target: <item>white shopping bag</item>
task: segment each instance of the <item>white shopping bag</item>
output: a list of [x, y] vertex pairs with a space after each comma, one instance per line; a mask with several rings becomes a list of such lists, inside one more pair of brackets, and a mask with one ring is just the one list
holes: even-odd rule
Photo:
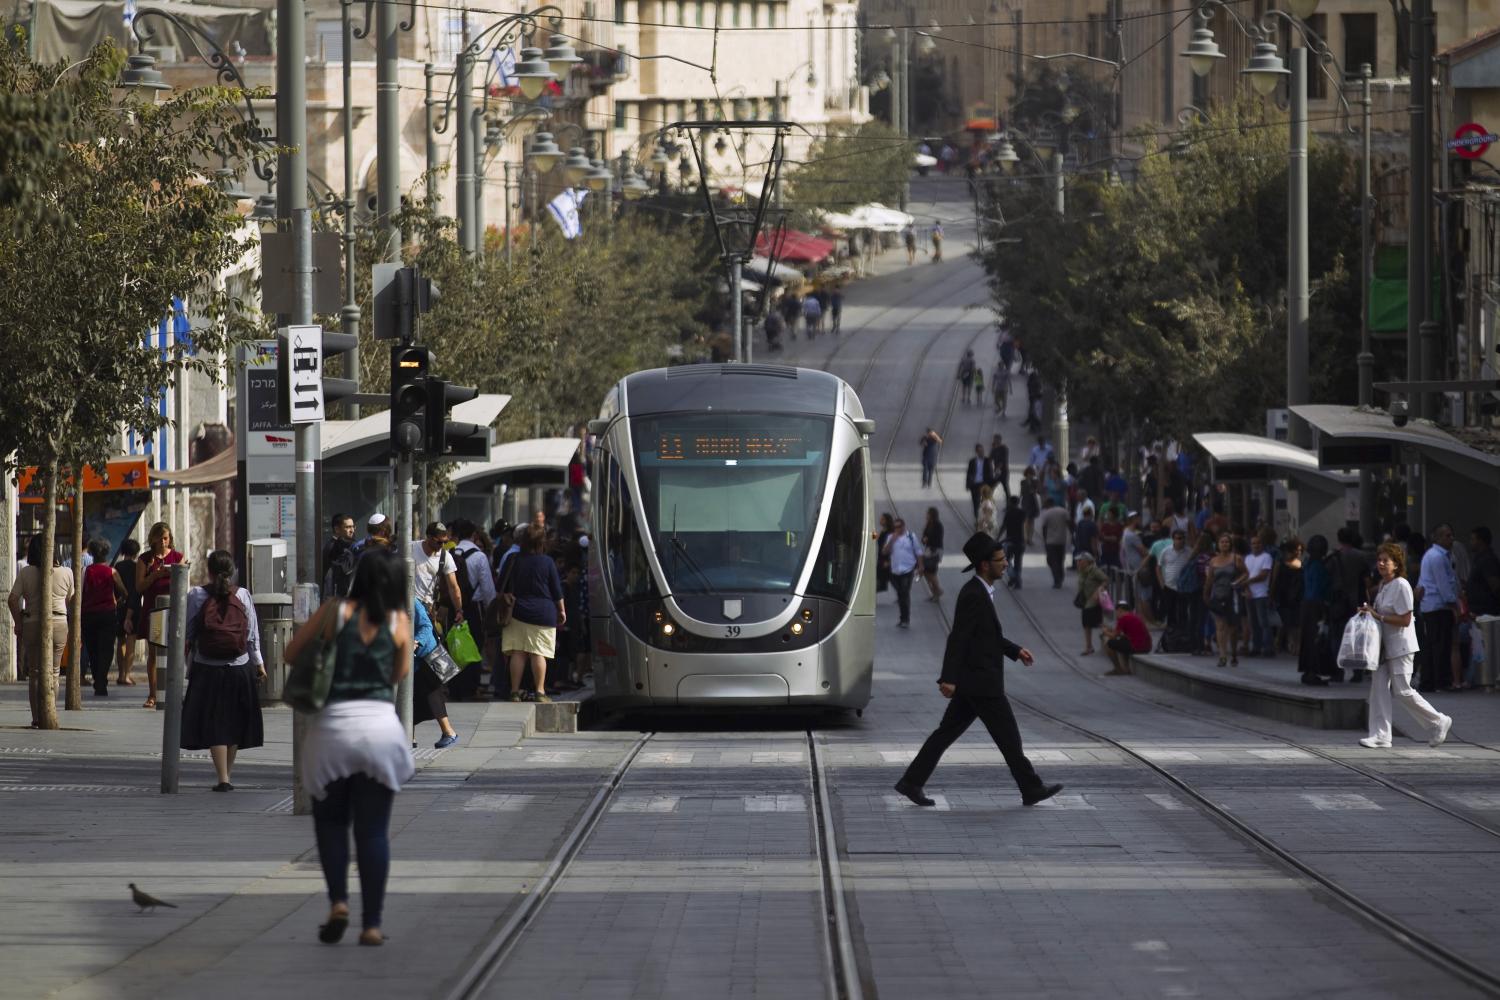
[[1381, 641], [1379, 625], [1370, 614], [1359, 613], [1353, 616], [1345, 627], [1337, 657], [1338, 667], [1354, 670], [1374, 670], [1378, 667]]

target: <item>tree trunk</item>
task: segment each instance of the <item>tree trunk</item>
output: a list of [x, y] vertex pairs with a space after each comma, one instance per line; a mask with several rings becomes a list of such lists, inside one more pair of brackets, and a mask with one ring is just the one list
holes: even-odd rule
[[56, 506], [58, 494], [58, 461], [53, 457], [39, 472], [46, 477], [43, 514], [42, 577], [39, 593], [36, 636], [31, 659], [33, 668], [30, 677], [29, 688], [32, 694], [33, 728], [52, 730], [60, 728], [56, 707], [57, 680], [51, 641], [52, 598], [51, 575], [56, 545]]
[[65, 708], [69, 711], [82, 710], [81, 683], [82, 641], [83, 563], [83, 536], [84, 471], [82, 466], [74, 465], [72, 472], [74, 482], [72, 520], [72, 569], [75, 585], [69, 616], [68, 665], [66, 680]]

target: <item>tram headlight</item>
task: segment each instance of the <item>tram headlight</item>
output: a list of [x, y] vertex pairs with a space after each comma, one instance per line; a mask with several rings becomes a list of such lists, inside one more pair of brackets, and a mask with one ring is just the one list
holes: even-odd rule
[[813, 612], [811, 608], [804, 608], [801, 612], [801, 617], [803, 622], [810, 623], [813, 618]]
[[790, 631], [793, 635], [798, 636], [802, 635], [804, 629], [802, 623], [797, 621], [793, 621], [790, 626]]
[[660, 629], [662, 636], [670, 638], [675, 634], [676, 630], [675, 624], [669, 620], [661, 621]]

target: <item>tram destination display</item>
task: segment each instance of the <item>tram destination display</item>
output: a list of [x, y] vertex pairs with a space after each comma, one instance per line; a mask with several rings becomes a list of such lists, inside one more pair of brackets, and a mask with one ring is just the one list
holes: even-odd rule
[[656, 455], [657, 461], [720, 460], [737, 462], [752, 462], [758, 460], [804, 460], [807, 456], [807, 446], [803, 434], [772, 431], [703, 431], [684, 429], [661, 428], [658, 433]]

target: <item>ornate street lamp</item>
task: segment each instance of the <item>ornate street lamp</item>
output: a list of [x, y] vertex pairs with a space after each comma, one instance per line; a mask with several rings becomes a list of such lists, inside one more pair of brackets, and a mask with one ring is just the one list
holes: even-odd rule
[[533, 135], [530, 147], [526, 155], [539, 172], [546, 173], [564, 159], [565, 155], [555, 142], [551, 133], [546, 131], [538, 131]]

